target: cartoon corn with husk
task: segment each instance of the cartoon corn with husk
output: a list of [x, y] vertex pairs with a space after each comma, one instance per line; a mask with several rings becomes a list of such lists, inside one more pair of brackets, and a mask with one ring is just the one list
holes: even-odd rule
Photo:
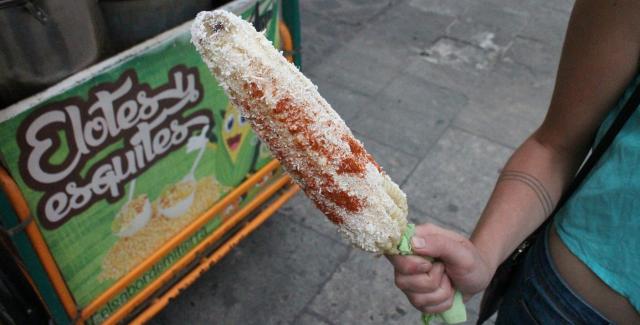
[[216, 127], [211, 127], [207, 135], [208, 139], [207, 148], [213, 152], [214, 156], [213, 160], [215, 165], [216, 177], [221, 184], [226, 186], [233, 187], [243, 181], [251, 170], [256, 160], [256, 137], [251, 131], [250, 125], [241, 115], [238, 110], [232, 103], [228, 103], [225, 109], [220, 111], [217, 119]]

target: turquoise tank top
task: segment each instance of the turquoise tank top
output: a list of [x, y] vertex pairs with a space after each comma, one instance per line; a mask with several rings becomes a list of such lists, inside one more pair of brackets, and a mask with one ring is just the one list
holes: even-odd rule
[[[635, 308], [640, 312], [640, 108], [637, 108], [598, 163], [584, 181], [581, 186], [558, 213], [554, 221], [560, 238], [571, 251], [611, 288], [628, 299]], [[600, 140], [640, 81], [640, 74], [630, 84], [612, 111], [608, 114], [597, 133], [596, 141]]]

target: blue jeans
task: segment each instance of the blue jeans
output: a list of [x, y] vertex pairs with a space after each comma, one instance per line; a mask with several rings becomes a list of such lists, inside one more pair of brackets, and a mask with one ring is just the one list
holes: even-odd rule
[[544, 236], [539, 236], [527, 253], [521, 269], [517, 271], [517, 275], [513, 285], [508, 289], [498, 313], [496, 324], [607, 324], [611, 323], [571, 290], [557, 272], [550, 255], [548, 245], [548, 235], [549, 229], [547, 229]]

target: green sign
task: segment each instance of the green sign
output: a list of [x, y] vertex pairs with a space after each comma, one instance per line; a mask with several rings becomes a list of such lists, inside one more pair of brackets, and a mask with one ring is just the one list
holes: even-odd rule
[[[190, 42], [189, 26], [183, 26], [95, 71], [85, 78], [30, 105], [19, 104], [0, 113], [0, 159], [17, 183], [29, 206], [70, 292], [80, 308], [87, 305], [230, 191], [272, 158], [234, 106], [230, 104]], [[102, 321], [213, 231], [236, 208], [249, 201], [260, 189], [254, 189], [182, 244], [103, 307], [90, 321], [97, 323]], [[267, 36], [277, 44], [278, 1], [266, 0], [245, 11], [243, 17], [266, 29]]]

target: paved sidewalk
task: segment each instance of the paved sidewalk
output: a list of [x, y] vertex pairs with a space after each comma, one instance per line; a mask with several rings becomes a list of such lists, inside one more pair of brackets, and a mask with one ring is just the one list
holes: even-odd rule
[[[432, 222], [466, 234], [472, 230], [502, 166], [514, 149], [541, 122], [547, 107], [572, 1], [568, 0], [340, 0], [322, 1], [302, 0], [301, 4], [303, 32], [303, 69], [378, 161], [408, 194], [412, 220], [417, 223]], [[154, 323], [163, 324], [419, 324], [419, 314], [393, 285], [393, 272], [387, 261], [353, 249], [341, 239], [334, 228], [303, 195], [298, 195], [219, 264], [205, 274], [155, 318]], [[469, 304], [470, 319], [477, 317], [477, 298]]]

